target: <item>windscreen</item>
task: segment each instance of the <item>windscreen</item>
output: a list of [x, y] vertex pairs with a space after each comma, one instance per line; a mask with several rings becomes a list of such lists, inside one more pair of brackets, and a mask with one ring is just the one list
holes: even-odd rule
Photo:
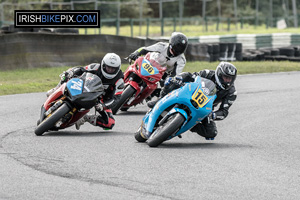
[[202, 78], [201, 83], [202, 89], [205, 95], [209, 96], [213, 96], [217, 92], [215, 83], [208, 79]]
[[104, 88], [101, 79], [96, 75], [91, 73], [85, 72], [81, 77], [81, 79], [85, 80], [83, 90], [83, 92], [103, 92], [104, 90]]
[[[164, 56], [157, 52], [151, 52], [150, 55], [150, 61], [152, 65], [157, 66], [155, 65], [159, 64], [161, 67], [166, 67], [167, 65], [167, 60]], [[157, 64], [153, 64], [156, 63], [157, 63]]]

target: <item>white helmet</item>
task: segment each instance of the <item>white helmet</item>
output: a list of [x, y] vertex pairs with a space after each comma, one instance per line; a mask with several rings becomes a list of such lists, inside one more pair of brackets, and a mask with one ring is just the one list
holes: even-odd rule
[[105, 78], [109, 79], [113, 79], [118, 73], [120, 69], [121, 64], [121, 60], [120, 58], [117, 54], [113, 53], [107, 53], [102, 60], [101, 65], [101, 71]]

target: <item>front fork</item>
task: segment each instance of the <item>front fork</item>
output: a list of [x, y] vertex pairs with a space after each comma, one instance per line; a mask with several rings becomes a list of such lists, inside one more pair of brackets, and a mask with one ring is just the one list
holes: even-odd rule
[[41, 123], [45, 118], [50, 117], [53, 112], [61, 106], [63, 102], [66, 98], [66, 96], [64, 96], [58, 100], [47, 110], [46, 110], [44, 106], [41, 107], [40, 120]]

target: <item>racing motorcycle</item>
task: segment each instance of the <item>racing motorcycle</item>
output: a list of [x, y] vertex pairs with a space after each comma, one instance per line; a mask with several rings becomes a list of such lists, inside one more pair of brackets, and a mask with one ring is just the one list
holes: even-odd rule
[[41, 108], [40, 118], [37, 123], [38, 125], [35, 130], [35, 135], [40, 136], [45, 132], [52, 130], [56, 130], [63, 129], [69, 127], [73, 125], [89, 111], [97, 102], [98, 98], [102, 98], [101, 97], [104, 91], [104, 87], [101, 80], [97, 75], [88, 72], [84, 72], [80, 77], [72, 78], [68, 82], [64, 83], [53, 93], [49, 96]]
[[156, 147], [165, 141], [173, 138], [177, 136], [181, 138], [181, 134], [187, 131], [200, 122], [210, 114], [213, 108], [213, 103], [216, 98], [216, 85], [210, 80], [197, 76], [194, 82], [186, 83], [180, 88], [173, 91], [158, 101], [154, 107], [144, 117], [141, 125], [135, 135], [135, 139], [139, 142], [147, 142], [150, 147]]
[[[149, 98], [151, 94], [153, 94], [156, 89], [159, 82], [164, 74], [166, 70], [166, 61], [159, 57], [159, 53], [155, 52], [148, 52], [144, 57], [140, 57], [132, 64], [128, 67], [124, 73], [124, 78], [125, 86], [124, 90], [118, 94], [122, 94], [118, 102], [112, 109], [113, 114], [116, 114], [119, 110], [123, 111], [127, 111], [131, 107], [143, 102], [147, 98]], [[158, 93], [156, 96], [160, 95]], [[128, 61], [131, 63], [131, 60]]]

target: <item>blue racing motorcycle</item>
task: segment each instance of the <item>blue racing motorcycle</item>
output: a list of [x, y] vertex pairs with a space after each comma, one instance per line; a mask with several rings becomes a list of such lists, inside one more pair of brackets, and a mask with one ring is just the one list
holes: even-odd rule
[[194, 82], [187, 83], [182, 87], [173, 91], [158, 101], [154, 107], [144, 117], [141, 125], [135, 135], [135, 139], [139, 142], [147, 142], [150, 147], [156, 147], [166, 140], [168, 140], [176, 136], [181, 137], [181, 134], [190, 129], [198, 123], [200, 122], [212, 112], [213, 107], [213, 103], [216, 98], [216, 85], [210, 80], [197, 76]]

